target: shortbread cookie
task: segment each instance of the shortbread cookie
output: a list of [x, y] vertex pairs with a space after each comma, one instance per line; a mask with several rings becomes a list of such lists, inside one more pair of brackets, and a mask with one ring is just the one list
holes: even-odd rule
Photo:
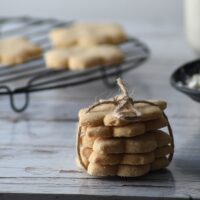
[[145, 134], [143, 135], [138, 136], [131, 138], [97, 138], [94, 142], [93, 146], [93, 150], [100, 153], [110, 154], [121, 153], [142, 153], [151, 152], [156, 149], [157, 145], [157, 143], [155, 139], [154, 134]]
[[[92, 112], [91, 121], [89, 116], [86, 118], [81, 115], [82, 119], [80, 120], [82, 125], [88, 124], [89, 125], [87, 128], [86, 133], [88, 136], [110, 137], [132, 137], [143, 134], [146, 132], [162, 128], [167, 126], [167, 122], [165, 118], [163, 116], [155, 120], [145, 121], [147, 122], [142, 122], [127, 124], [127, 122], [124, 122], [125, 125], [121, 126], [113, 126], [115, 127], [107, 126], [103, 126], [102, 123], [104, 122], [102, 122], [104, 115], [106, 112], [100, 112], [101, 113], [98, 117], [97, 119], [95, 114], [94, 117]], [[108, 114], [110, 111], [107, 112]]]
[[[136, 121], [140, 121], [140, 122], [152, 120], [160, 118], [162, 115], [162, 111], [158, 106], [154, 106], [146, 104], [146, 105], [141, 104], [139, 105], [136, 104], [134, 105], [138, 112], [141, 113], [141, 116], [137, 117]], [[113, 113], [109, 113], [105, 116], [104, 121], [104, 125], [107, 126], [121, 126], [132, 123], [134, 123], [130, 121], [132, 120], [124, 120], [120, 118], [119, 118]]]
[[155, 106], [147, 104], [140, 105], [143, 103], [138, 103], [136, 104], [135, 105], [135, 109], [137, 109], [141, 114], [140, 121], [147, 121], [155, 119], [157, 119], [162, 116], [162, 111], [160, 107], [159, 106]]
[[30, 41], [27, 39], [23, 37], [11, 37], [13, 38], [8, 38], [0, 40], [0, 64], [6, 65], [19, 64], [25, 62], [29, 60], [37, 57], [41, 55], [42, 54], [42, 50], [38, 45], [34, 44]]
[[84, 163], [88, 163], [89, 160], [89, 162], [98, 163], [102, 165], [114, 165], [119, 164], [138, 165], [142, 165], [151, 163], [154, 161], [155, 157], [156, 159], [164, 157], [173, 152], [173, 148], [170, 146], [163, 146], [165, 147], [156, 148], [154, 152], [147, 153], [133, 154], [99, 154], [99, 153], [94, 151], [90, 148], [86, 147], [81, 148], [81, 155], [84, 162]]
[[167, 146], [160, 147], [155, 150], [155, 157], [157, 158], [164, 157], [170, 154], [171, 152], [172, 154], [174, 150], [173, 150], [172, 146], [167, 145]]
[[124, 42], [127, 38], [127, 37], [123, 29], [120, 25], [112, 23], [103, 24], [99, 23], [77, 23], [67, 27], [54, 29], [50, 34], [50, 39], [53, 45], [57, 47], [66, 47], [78, 45], [81, 46], [91, 46], [99, 44], [118, 44]]
[[157, 119], [148, 121], [145, 122], [145, 127], [146, 131], [150, 131], [162, 128], [167, 126], [167, 121], [163, 115]]
[[122, 126], [116, 126], [112, 127], [104, 126], [95, 126], [97, 127], [91, 126], [87, 127], [87, 129], [86, 133], [88, 136], [111, 137], [132, 137], [143, 134], [146, 132], [162, 128], [167, 126], [167, 122], [165, 118], [163, 116], [155, 120], [152, 120], [144, 122], [133, 123]]
[[79, 112], [79, 122], [80, 126], [99, 126], [104, 125], [103, 120], [106, 114], [107, 114], [113, 110], [114, 109], [114, 105], [112, 104], [109, 104], [105, 105], [101, 105], [97, 107], [96, 107], [88, 112], [88, 108], [84, 109], [81, 109]]
[[157, 142], [157, 146], [160, 147], [166, 146], [167, 145], [171, 143], [172, 142], [172, 138], [169, 136], [171, 135], [169, 135], [163, 131], [159, 130], [157, 130], [149, 132], [152, 133], [154, 135]]
[[89, 162], [92, 163], [97, 163], [101, 165], [116, 165], [120, 164], [135, 165], [143, 165], [148, 164], [153, 162], [155, 158], [154, 152], [137, 154], [101, 154], [97, 152], [93, 151], [90, 155], [89, 158]]
[[122, 51], [119, 47], [111, 45], [98, 45], [100, 46], [86, 47], [74, 47], [63, 49], [54, 49], [49, 51], [45, 54], [45, 58], [46, 64], [48, 68], [59, 69], [81, 70], [85, 69], [99, 65], [110, 65], [119, 64], [123, 62], [124, 56]]
[[[167, 106], [165, 101], [159, 100], [148, 100], [146, 101], [154, 104], [155, 104], [156, 107], [158, 107], [162, 110], [164, 110], [166, 107]], [[146, 108], [150, 106], [154, 106], [154, 105], [153, 105], [146, 103], [135, 103], [135, 108], [138, 109], [142, 109]]]
[[102, 126], [98, 126], [94, 127], [89, 126], [89, 128], [88, 126], [85, 132], [86, 135], [90, 137], [112, 137], [113, 135], [113, 131], [111, 127]]
[[105, 166], [94, 163], [89, 163], [88, 168], [87, 166], [87, 170], [88, 174], [95, 176], [116, 176], [117, 174], [117, 172], [118, 166], [114, 166], [108, 165], [110, 166]]
[[86, 135], [82, 135], [81, 138], [81, 144], [85, 147], [93, 148], [93, 145], [95, 141], [97, 138], [98, 137], [89, 137]]
[[145, 124], [143, 123], [132, 123], [134, 124], [130, 124], [123, 126], [117, 126], [113, 127], [113, 137], [132, 137], [146, 133], [145, 132]]
[[145, 132], [145, 124], [141, 123], [133, 123], [135, 124], [130, 124], [125, 126], [115, 127], [102, 126], [90, 127], [92, 126], [87, 127], [86, 132], [84, 133], [90, 137], [132, 137], [146, 133]]
[[75, 48], [63, 49], [53, 49], [46, 52], [44, 56], [46, 65], [48, 68], [57, 69], [69, 69], [69, 60], [70, 56], [74, 54], [82, 51], [82, 48], [78, 48], [74, 47]]
[[136, 164], [136, 166], [130, 165], [119, 165], [118, 167], [117, 176], [124, 177], [136, 177], [141, 176], [146, 174], [150, 171], [151, 165], [149, 164], [145, 164], [147, 165], [141, 165], [137, 166]]
[[[167, 102], [162, 100], [154, 100], [150, 99], [152, 100], [146, 100], [149, 102], [153, 103], [158, 106], [159, 106], [160, 109], [165, 110], [167, 107]], [[144, 104], [144, 103], [143, 102], [143, 104]]]
[[87, 170], [88, 174], [95, 176], [112, 176], [129, 177], [134, 177], [141, 176], [149, 172], [150, 168], [150, 164], [144, 165], [135, 166], [131, 165], [115, 165], [111, 166], [111, 165], [104, 166], [99, 164], [93, 163], [89, 163], [88, 168]]
[[157, 147], [161, 147], [166, 146], [172, 142], [172, 138], [166, 133], [163, 131], [159, 130], [155, 130], [148, 133], [141, 135], [129, 138], [114, 138], [88, 137], [87, 135], [81, 136], [83, 137], [82, 142], [83, 146], [93, 148], [93, 150], [99, 152], [107, 154], [118, 153], [144, 153], [153, 151]]
[[122, 126], [126, 125], [131, 124], [131, 122], [123, 119], [121, 119], [116, 116], [111, 112], [110, 112], [106, 115], [105, 116], [103, 121], [105, 126]]
[[165, 157], [160, 157], [162, 158], [157, 158], [151, 165], [151, 169], [152, 171], [157, 170], [159, 170], [165, 168], [169, 165], [170, 161]]
[[89, 158], [92, 152], [93, 152], [92, 148], [86, 147], [81, 147], [81, 153], [83, 156], [85, 158], [89, 160]]
[[79, 122], [81, 126], [102, 126], [103, 124], [103, 120], [105, 116], [109, 111], [92, 111], [88, 113], [87, 114], [87, 110], [86, 109], [84, 113], [84, 111], [79, 113]]
[[81, 154], [85, 159], [89, 160], [89, 158], [91, 154], [93, 151], [91, 148], [85, 147], [81, 147]]
[[83, 48], [83, 49], [81, 52], [72, 54], [69, 58], [69, 62], [68, 62], [70, 71], [71, 70], [81, 70], [96, 66], [100, 65], [107, 66], [113, 65], [120, 64], [123, 62], [124, 58], [124, 54], [120, 48], [116, 46], [110, 45], [99, 45], [97, 46], [87, 48]]
[[89, 162], [89, 158], [92, 152], [92, 149], [90, 148], [81, 148], [80, 151], [82, 161], [86, 167], [87, 165], [88, 167]]

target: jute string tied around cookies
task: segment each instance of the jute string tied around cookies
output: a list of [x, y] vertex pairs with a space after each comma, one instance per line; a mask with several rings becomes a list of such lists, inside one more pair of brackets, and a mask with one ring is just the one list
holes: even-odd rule
[[[96, 107], [105, 104], [114, 104], [115, 106], [115, 110], [114, 108], [113, 115], [117, 118], [126, 121], [134, 122], [138, 122], [142, 119], [140, 118], [142, 113], [133, 106], [138, 103], [142, 103], [150, 105], [159, 107], [158, 105], [152, 102], [141, 100], [134, 101], [133, 98], [130, 97], [126, 87], [124, 83], [121, 78], [117, 78], [117, 83], [120, 89], [122, 94], [114, 97], [108, 100], [99, 100], [99, 101], [88, 108], [87, 113], [88, 113]], [[80, 153], [80, 137], [81, 131], [79, 126], [77, 134], [77, 145], [76, 143], [77, 151], [78, 158], [80, 162], [80, 163], [85, 170], [87, 170], [87, 166], [83, 163]], [[167, 116], [163, 110], [162, 111], [163, 115], [167, 122], [167, 126], [170, 137], [171, 135], [172, 141], [171, 145], [174, 150], [174, 139], [172, 129]], [[168, 159], [170, 163], [173, 157], [173, 152], [169, 154]]]

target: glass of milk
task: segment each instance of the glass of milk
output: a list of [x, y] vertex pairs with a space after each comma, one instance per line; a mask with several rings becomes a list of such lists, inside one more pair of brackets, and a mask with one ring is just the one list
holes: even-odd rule
[[200, 55], [200, 0], [185, 0], [185, 18], [186, 36], [188, 41], [191, 46], [195, 51], [196, 52]]

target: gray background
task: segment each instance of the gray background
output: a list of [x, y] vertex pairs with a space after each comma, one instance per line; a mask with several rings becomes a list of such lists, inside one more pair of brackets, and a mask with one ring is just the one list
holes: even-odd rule
[[184, 2], [183, 0], [170, 0], [166, 1], [162, 0], [117, 0], [76, 0], [0, 0], [0, 16], [22, 15], [26, 15], [49, 17], [58, 17], [69, 19], [96, 20], [106, 20], [125, 21], [129, 21], [132, 23], [143, 23], [159, 25], [162, 24], [170, 24], [177, 27], [181, 27], [182, 21], [183, 6]]

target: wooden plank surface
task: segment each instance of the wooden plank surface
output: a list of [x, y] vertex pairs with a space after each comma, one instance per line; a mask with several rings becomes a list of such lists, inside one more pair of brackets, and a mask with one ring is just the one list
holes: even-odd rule
[[[176, 67], [185, 62], [195, 57], [184, 42], [183, 36], [177, 31], [172, 31], [148, 29], [147, 32], [135, 30], [134, 27], [128, 26], [130, 32], [135, 34], [145, 40], [152, 50], [152, 55], [150, 60], [146, 64], [124, 76], [130, 91], [134, 91], [134, 97], [137, 99], [147, 99], [158, 98], [167, 100], [169, 104], [167, 112], [174, 131], [176, 149], [174, 159], [168, 170], [151, 173], [145, 177], [128, 179], [122, 178], [96, 178], [89, 176], [85, 173], [77, 168], [74, 161], [75, 155], [75, 135], [77, 119], [77, 113], [79, 109], [93, 103], [95, 99], [103, 97], [109, 97], [118, 92], [118, 89], [108, 89], [99, 81], [94, 83], [67, 89], [33, 94], [31, 100], [31, 104], [27, 111], [21, 114], [16, 114], [10, 109], [7, 97], [0, 97], [0, 125], [1, 129], [0, 134], [0, 199], [117, 199], [160, 199], [164, 198], [175, 199], [200, 199], [200, 112], [200, 105], [172, 88], [169, 83], [169, 76]], [[18, 96], [18, 102], [23, 101], [23, 96]]]

